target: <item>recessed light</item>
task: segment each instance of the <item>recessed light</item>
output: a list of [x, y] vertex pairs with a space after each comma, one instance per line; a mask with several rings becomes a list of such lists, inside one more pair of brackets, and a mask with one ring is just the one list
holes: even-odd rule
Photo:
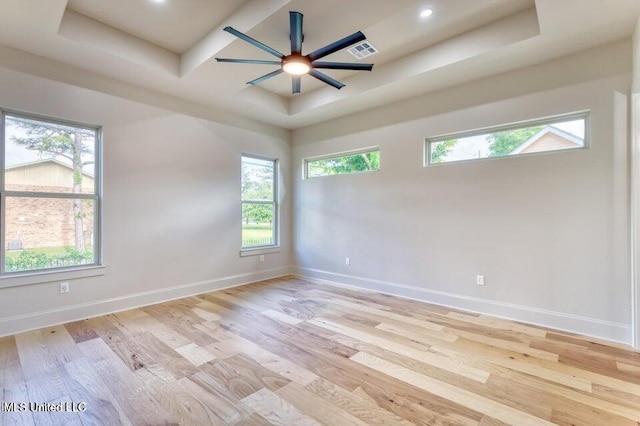
[[431, 15], [432, 15], [433, 11], [432, 9], [423, 9], [420, 13], [420, 17], [423, 18], [425, 18]]
[[167, 0], [149, 0], [153, 3], [163, 3]]

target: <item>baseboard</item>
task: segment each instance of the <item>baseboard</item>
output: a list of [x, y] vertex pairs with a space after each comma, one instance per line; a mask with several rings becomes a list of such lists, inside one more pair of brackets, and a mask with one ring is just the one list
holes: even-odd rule
[[254, 272], [241, 274], [175, 286], [119, 297], [79, 304], [0, 319], [0, 337], [80, 320], [126, 310], [155, 304], [218, 290], [236, 287], [260, 281], [290, 275], [292, 271], [292, 267], [280, 267]]
[[396, 283], [314, 269], [296, 267], [293, 274], [300, 278], [327, 284], [377, 291], [382, 293], [476, 313], [479, 313], [569, 332], [627, 345], [631, 345], [632, 339], [632, 329], [630, 324], [618, 323], [547, 310], [451, 293], [427, 289]]

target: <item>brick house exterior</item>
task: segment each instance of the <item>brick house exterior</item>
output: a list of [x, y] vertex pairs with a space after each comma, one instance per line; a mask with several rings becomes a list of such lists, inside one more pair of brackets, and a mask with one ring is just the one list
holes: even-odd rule
[[[43, 198], [7, 197], [6, 203], [5, 234], [5, 243], [8, 250], [28, 249], [46, 247], [75, 246], [75, 230], [73, 212], [73, 199]], [[73, 168], [52, 158], [29, 163], [7, 167], [5, 175], [5, 186], [7, 191], [26, 191], [62, 193], [71, 193], [73, 182]], [[94, 220], [93, 203], [88, 200], [81, 200], [83, 213], [83, 227], [86, 247], [93, 245]], [[82, 193], [93, 193], [95, 184], [93, 176], [83, 172]]]

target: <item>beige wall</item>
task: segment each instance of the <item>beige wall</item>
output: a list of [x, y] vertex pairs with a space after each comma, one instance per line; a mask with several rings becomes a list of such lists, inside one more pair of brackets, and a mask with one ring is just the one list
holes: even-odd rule
[[[629, 254], [628, 149], [627, 118], [631, 52], [630, 43], [618, 43], [555, 61], [474, 82], [294, 132], [293, 157], [295, 176], [295, 248], [300, 274], [375, 289], [405, 296], [627, 342], [631, 336]], [[446, 164], [423, 167], [424, 138], [584, 110], [591, 110], [590, 149]], [[379, 145], [381, 153], [381, 171], [302, 180], [301, 165], [304, 158]], [[477, 274], [485, 275], [486, 286], [476, 286]], [[352, 265], [344, 265], [348, 256]]]
[[[103, 220], [102, 239], [105, 275], [71, 279], [65, 274], [39, 276], [36, 285], [0, 288], [0, 335], [15, 331], [102, 313], [288, 273], [292, 261], [290, 247], [290, 149], [287, 132], [256, 125], [256, 130], [242, 129], [18, 72], [0, 68], [0, 107], [102, 126], [104, 167], [102, 216]], [[281, 159], [281, 252], [267, 254], [262, 263], [258, 256], [240, 257], [241, 234], [240, 167], [241, 154], [245, 152]], [[60, 295], [58, 289], [60, 281], [71, 281], [70, 294]], [[0, 278], [0, 287], [11, 285], [20, 279]]]

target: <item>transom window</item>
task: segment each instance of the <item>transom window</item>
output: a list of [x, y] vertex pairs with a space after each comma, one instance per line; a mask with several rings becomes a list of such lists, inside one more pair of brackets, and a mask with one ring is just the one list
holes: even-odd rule
[[50, 270], [98, 264], [100, 259], [99, 246], [100, 179], [99, 172], [99, 128], [26, 115], [3, 112], [2, 117], [2, 145], [1, 202], [0, 209], [2, 224], [0, 260], [0, 273], [4, 274], [33, 271]]
[[426, 139], [425, 160], [426, 165], [473, 160], [486, 158], [505, 157], [553, 151], [562, 151], [587, 148], [588, 112], [571, 114], [501, 126], [475, 131], [452, 134]]
[[278, 210], [277, 197], [277, 160], [248, 155], [242, 155], [242, 181], [241, 188], [242, 210], [242, 249], [264, 248], [278, 245], [277, 236]]
[[363, 150], [353, 151], [312, 158], [308, 158], [304, 160], [304, 173], [306, 178], [334, 175], [376, 171], [380, 169], [380, 150], [377, 148], [368, 148]]

